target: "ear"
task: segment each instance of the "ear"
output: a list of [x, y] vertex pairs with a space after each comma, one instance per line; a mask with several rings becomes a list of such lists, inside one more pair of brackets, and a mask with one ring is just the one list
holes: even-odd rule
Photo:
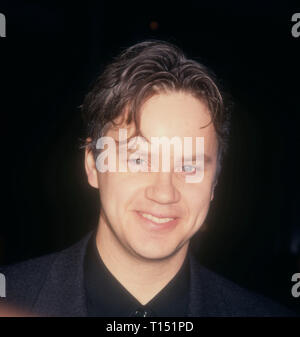
[[93, 151], [89, 148], [87, 147], [85, 151], [85, 169], [89, 183], [92, 187], [97, 188], [99, 187], [98, 180], [97, 170], [94, 158]]
[[216, 179], [213, 184], [211, 195], [211, 202], [214, 198], [214, 194], [215, 188], [217, 184], [218, 180], [217, 182], [217, 179]]

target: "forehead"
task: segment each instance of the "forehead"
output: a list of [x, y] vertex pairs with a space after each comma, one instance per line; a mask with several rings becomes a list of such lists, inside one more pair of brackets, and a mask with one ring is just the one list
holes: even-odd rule
[[[171, 92], [156, 95], [147, 100], [142, 106], [140, 112], [140, 127], [142, 135], [149, 141], [152, 137], [167, 137], [170, 139], [173, 137], [178, 137], [182, 139], [185, 137], [205, 137], [206, 149], [210, 148], [214, 149], [217, 145], [217, 138], [211, 118], [210, 112], [205, 103], [188, 93], [178, 92]], [[133, 121], [129, 126], [123, 123], [116, 128], [109, 128], [105, 136], [110, 136], [116, 139], [119, 139], [119, 128], [126, 128], [128, 137], [134, 136], [136, 131]], [[118, 123], [123, 119], [120, 115], [115, 121]]]
[[141, 120], [140, 125], [142, 133], [147, 137], [175, 137], [198, 137], [196, 136], [210, 137], [214, 136], [214, 128], [211, 122], [211, 115], [206, 105], [198, 99], [187, 93], [179, 92], [172, 93], [155, 95], [145, 102], [141, 109]]

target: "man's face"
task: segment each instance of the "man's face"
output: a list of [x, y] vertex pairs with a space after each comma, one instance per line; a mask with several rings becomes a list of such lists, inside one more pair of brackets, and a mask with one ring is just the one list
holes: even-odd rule
[[[215, 131], [206, 105], [188, 93], [172, 93], [155, 95], [144, 104], [141, 110], [141, 134], [150, 141], [152, 137], [179, 137], [183, 145], [185, 137], [193, 137], [193, 154], [196, 154], [195, 137], [204, 137], [204, 152], [206, 160], [204, 167], [204, 179], [199, 183], [187, 183], [185, 177], [190, 174], [190, 167], [183, 167], [183, 172], [174, 172], [174, 153], [171, 146], [171, 172], [163, 172], [161, 169], [157, 172], [109, 172], [101, 173], [97, 171], [97, 186], [100, 192], [101, 206], [100, 225], [102, 231], [108, 231], [119, 247], [133, 255], [146, 259], [159, 259], [168, 257], [177, 252], [184, 247], [187, 248], [190, 239], [199, 229], [205, 220], [213, 196], [217, 159], [217, 140]], [[118, 139], [118, 130], [110, 129], [106, 135]], [[134, 125], [127, 126], [128, 137], [134, 133]], [[151, 151], [151, 145], [149, 145], [149, 155]]]

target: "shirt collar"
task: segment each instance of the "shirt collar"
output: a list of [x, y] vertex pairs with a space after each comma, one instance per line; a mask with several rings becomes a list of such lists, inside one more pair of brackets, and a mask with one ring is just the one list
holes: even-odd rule
[[189, 259], [187, 255], [183, 264], [180, 269], [170, 282], [153, 298], [144, 306], [133, 296], [125, 288], [111, 273], [107, 268], [103, 262], [97, 248], [95, 234], [90, 239], [87, 249], [84, 266], [84, 278], [87, 301], [88, 316], [109, 317], [148, 316], [167, 317], [182, 317], [186, 316], [186, 312], [188, 305], [189, 283], [190, 276], [189, 263]]

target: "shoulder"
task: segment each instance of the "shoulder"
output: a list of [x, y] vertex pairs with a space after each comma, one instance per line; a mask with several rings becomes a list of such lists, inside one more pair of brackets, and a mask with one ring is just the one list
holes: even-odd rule
[[[89, 235], [70, 247], [58, 252], [46, 255], [10, 265], [4, 266], [0, 266], [0, 273], [4, 274], [6, 285], [6, 302], [29, 309], [32, 308], [46, 280], [53, 276], [53, 271], [63, 274], [67, 274], [73, 268], [77, 261], [79, 255], [84, 253], [85, 244], [89, 237]], [[52, 283], [56, 283], [54, 279]]]
[[59, 253], [55, 253], [9, 265], [0, 267], [0, 272], [4, 275], [6, 284], [6, 301], [13, 304], [30, 308], [34, 302], [45, 279], [53, 263], [56, 259]]
[[205, 306], [209, 315], [216, 316], [234, 316], [255, 317], [296, 316], [294, 312], [291, 311], [284, 306], [262, 295], [242, 287], [220, 275], [206, 268], [198, 263], [193, 256], [192, 261], [193, 266], [191, 270], [193, 281], [193, 286], [194, 294], [198, 293], [203, 305]]

